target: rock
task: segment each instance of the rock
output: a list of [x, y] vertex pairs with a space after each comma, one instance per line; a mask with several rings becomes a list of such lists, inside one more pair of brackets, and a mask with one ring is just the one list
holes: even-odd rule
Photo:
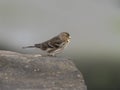
[[22, 54], [14, 52], [8, 51], [0, 51], [0, 90], [87, 90], [86, 87], [84, 80], [81, 73], [80, 72], [76, 67], [72, 61], [66, 58], [60, 57], [51, 57], [47, 56], [45, 57], [33, 55]]

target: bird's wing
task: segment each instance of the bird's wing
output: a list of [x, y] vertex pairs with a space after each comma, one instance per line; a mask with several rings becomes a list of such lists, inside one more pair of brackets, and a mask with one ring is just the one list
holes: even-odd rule
[[55, 37], [53, 38], [48, 41], [48, 45], [52, 48], [59, 48], [62, 43], [62, 42], [59, 37]]

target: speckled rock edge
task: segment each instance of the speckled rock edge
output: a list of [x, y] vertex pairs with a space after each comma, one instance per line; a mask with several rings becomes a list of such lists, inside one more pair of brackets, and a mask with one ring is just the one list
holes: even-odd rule
[[22, 54], [14, 52], [8, 51], [0, 51], [0, 90], [87, 90], [83, 77], [81, 73], [76, 67], [74, 63], [70, 60], [66, 58], [60, 57], [52, 57], [44, 56], [44, 57], [36, 55], [32, 55]]

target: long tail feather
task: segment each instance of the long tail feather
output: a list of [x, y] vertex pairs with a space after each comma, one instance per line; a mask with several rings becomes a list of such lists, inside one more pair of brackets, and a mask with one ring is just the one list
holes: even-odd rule
[[30, 48], [35, 48], [35, 46], [25, 46], [27, 47], [22, 47], [23, 49]]

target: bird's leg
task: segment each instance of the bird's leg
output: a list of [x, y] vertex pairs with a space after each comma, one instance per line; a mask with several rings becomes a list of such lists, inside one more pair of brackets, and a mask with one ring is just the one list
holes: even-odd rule
[[48, 53], [48, 57], [49, 56], [55, 57], [55, 53], [51, 52], [53, 53]]
[[58, 54], [64, 51], [62, 50], [65, 48], [61, 48], [56, 50], [55, 49], [54, 54]]
[[48, 53], [48, 56], [52, 56], [56, 57], [56, 53], [57, 54], [63, 51], [64, 48], [59, 48], [61, 49], [54, 50]]

